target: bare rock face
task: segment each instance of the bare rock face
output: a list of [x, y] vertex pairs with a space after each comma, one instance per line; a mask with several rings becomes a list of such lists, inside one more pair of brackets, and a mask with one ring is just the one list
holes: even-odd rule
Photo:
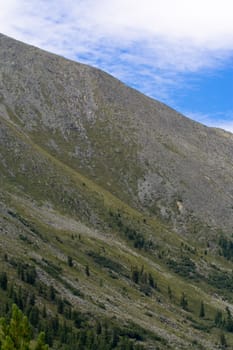
[[[186, 118], [160, 102], [151, 99], [126, 86], [106, 73], [88, 66], [73, 62], [0, 35], [0, 120], [11, 123], [16, 129], [56, 158], [89, 178], [132, 206], [146, 212], [172, 222], [180, 231], [185, 232], [187, 222], [192, 217], [206, 224], [229, 231], [233, 228], [233, 191], [232, 187], [233, 177], [233, 135], [218, 129], [208, 128]], [[6, 160], [2, 152], [2, 164]]]

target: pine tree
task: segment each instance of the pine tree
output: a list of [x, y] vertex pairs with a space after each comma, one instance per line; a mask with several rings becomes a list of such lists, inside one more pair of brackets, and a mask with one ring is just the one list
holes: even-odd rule
[[57, 302], [57, 312], [61, 314], [65, 313], [64, 312], [64, 301], [63, 300], [59, 298]]
[[153, 277], [151, 273], [149, 273], [148, 276], [149, 284], [152, 288], [156, 288], [156, 282], [155, 282]]
[[48, 350], [48, 345], [45, 344], [45, 332], [44, 334], [43, 332], [39, 334], [34, 350]]
[[96, 325], [96, 331], [97, 335], [101, 334], [102, 332], [102, 327], [100, 322], [98, 321]]
[[226, 327], [227, 331], [232, 332], [233, 332], [233, 320], [230, 309], [227, 306], [226, 308], [227, 315], [226, 322]]
[[132, 277], [131, 277], [133, 282], [137, 284], [139, 283], [140, 274], [138, 269], [137, 267], [133, 267], [132, 270]]
[[3, 290], [7, 290], [7, 285], [8, 281], [6, 272], [1, 272], [0, 275], [0, 286]]
[[216, 310], [218, 311], [216, 312], [214, 322], [217, 327], [221, 327], [223, 322], [222, 312], [220, 310]]
[[42, 313], [42, 317], [45, 318], [47, 317], [47, 313], [45, 305], [43, 307]]
[[50, 285], [49, 288], [49, 299], [52, 301], [54, 301], [56, 297], [55, 287], [54, 289], [53, 285]]
[[10, 336], [6, 336], [6, 337], [1, 343], [0, 341], [1, 349], [2, 350], [10, 350], [15, 349], [14, 344], [14, 343], [11, 338]]
[[73, 267], [73, 260], [71, 256], [68, 256], [67, 258], [68, 266]]
[[226, 349], [228, 347], [226, 339], [224, 333], [221, 333], [220, 336], [220, 344], [222, 349]]
[[30, 325], [27, 317], [23, 315], [22, 311], [13, 303], [12, 310], [12, 314], [11, 318], [8, 323], [5, 318], [0, 318], [0, 349], [3, 350], [48, 350], [48, 346], [44, 342], [44, 335], [45, 334], [41, 333], [32, 348], [31, 342], [32, 338], [32, 333]]
[[39, 319], [39, 311], [37, 307], [38, 306], [33, 306], [31, 309], [30, 313], [29, 314], [29, 319], [30, 323], [34, 326], [37, 326]]
[[204, 318], [205, 316], [205, 310], [203, 301], [201, 301], [200, 309], [199, 316], [200, 318]]
[[168, 296], [171, 301], [173, 298], [172, 290], [171, 289], [169, 285], [168, 288]]
[[88, 276], [89, 278], [90, 274], [89, 265], [86, 265], [85, 270], [86, 276]]
[[20, 347], [24, 348], [29, 342], [31, 335], [31, 329], [27, 317], [23, 315], [22, 311], [14, 304], [12, 307], [12, 315], [9, 326], [8, 333], [12, 340], [15, 345], [16, 349], [20, 349]]
[[30, 293], [29, 304], [32, 306], [36, 305], [35, 304], [35, 295], [33, 292], [31, 295]]
[[111, 344], [111, 348], [115, 348], [117, 346], [119, 339], [117, 332], [113, 327], [112, 335]]
[[180, 304], [183, 309], [186, 310], [188, 309], [188, 302], [186, 297], [184, 293], [184, 291], [181, 296]]

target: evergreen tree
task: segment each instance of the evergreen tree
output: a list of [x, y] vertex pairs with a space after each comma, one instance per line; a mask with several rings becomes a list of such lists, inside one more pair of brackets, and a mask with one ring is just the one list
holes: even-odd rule
[[35, 306], [34, 305], [31, 309], [30, 313], [29, 314], [29, 319], [30, 323], [34, 326], [37, 326], [39, 319], [39, 311], [37, 307]]
[[173, 298], [172, 290], [171, 289], [169, 285], [168, 288], [168, 296], [171, 301]]
[[153, 277], [151, 273], [149, 273], [148, 276], [149, 283], [150, 287], [155, 288], [156, 288], [156, 284]]
[[34, 350], [48, 350], [48, 345], [45, 344], [45, 334], [43, 331], [38, 337], [38, 339], [35, 346]]
[[204, 318], [205, 316], [205, 310], [203, 301], [201, 301], [200, 309], [199, 316], [200, 318]]
[[73, 267], [73, 260], [71, 256], [68, 256], [67, 258], [68, 266]]
[[227, 306], [226, 308], [227, 315], [226, 322], [226, 328], [228, 332], [233, 332], [233, 321], [231, 313], [229, 308]]
[[220, 344], [222, 349], [226, 349], [228, 347], [226, 339], [224, 333], [221, 333], [220, 336]]
[[12, 310], [12, 314], [11, 318], [8, 323], [5, 318], [0, 318], [0, 349], [3, 350], [48, 350], [48, 346], [44, 342], [44, 334], [40, 334], [38, 338], [34, 343], [34, 346], [32, 346], [32, 333], [30, 325], [27, 317], [23, 315], [22, 311], [13, 303]]
[[35, 304], [35, 295], [33, 292], [31, 295], [30, 293], [29, 304], [32, 306], [36, 305]]
[[181, 296], [180, 304], [183, 309], [186, 310], [188, 309], [188, 302], [184, 292], [183, 292]]
[[50, 285], [49, 290], [49, 299], [52, 301], [54, 301], [56, 297], [55, 287], [54, 289], [53, 285]]
[[86, 276], [88, 276], [89, 278], [90, 274], [89, 265], [86, 265], [85, 270]]
[[64, 312], [64, 301], [63, 300], [59, 298], [57, 302], [57, 309], [58, 313], [63, 314]]
[[7, 335], [3, 341], [1, 343], [0, 341], [1, 349], [2, 350], [13, 350], [15, 349], [14, 344], [14, 343], [11, 338], [11, 337]]
[[119, 340], [119, 336], [118, 336], [116, 331], [113, 327], [112, 335], [111, 344], [111, 348], [115, 348], [117, 345]]
[[43, 307], [42, 313], [42, 317], [45, 318], [47, 317], [47, 313], [45, 305]]
[[139, 283], [140, 274], [138, 269], [137, 267], [133, 267], [132, 270], [132, 281], [137, 284]]
[[3, 290], [7, 290], [7, 285], [8, 281], [6, 272], [1, 272], [0, 275], [0, 286]]
[[102, 332], [102, 327], [100, 322], [98, 321], [96, 325], [96, 331], [97, 335], [101, 334]]
[[221, 327], [223, 323], [223, 321], [222, 312], [218, 310], [217, 309], [217, 313], [216, 311], [214, 322], [217, 327]]

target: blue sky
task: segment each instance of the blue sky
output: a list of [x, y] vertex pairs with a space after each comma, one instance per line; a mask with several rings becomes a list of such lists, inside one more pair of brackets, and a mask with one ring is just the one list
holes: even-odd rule
[[68, 58], [96, 66], [108, 72], [129, 85], [136, 88], [142, 92], [167, 104], [189, 117], [207, 125], [220, 127], [233, 132], [233, 22], [232, 18], [233, 0], [79, 0], [9, 0], [0, 6], [0, 31], [7, 35], [64, 56]]

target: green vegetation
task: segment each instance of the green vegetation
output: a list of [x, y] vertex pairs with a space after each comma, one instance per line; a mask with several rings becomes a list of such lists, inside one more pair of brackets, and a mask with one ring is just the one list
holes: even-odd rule
[[23, 315], [22, 311], [13, 303], [12, 309], [12, 313], [9, 322], [3, 316], [0, 320], [0, 346], [1, 350], [48, 350], [48, 345], [46, 345], [44, 341], [45, 337], [45, 333], [40, 333], [35, 341], [33, 341], [32, 334], [32, 330], [27, 317]]
[[[119, 230], [120, 233], [130, 241], [132, 241], [134, 247], [139, 249], [152, 250], [154, 247], [152, 240], [147, 240], [143, 234], [143, 233], [139, 231], [140, 226], [144, 226], [133, 223], [129, 224], [129, 217], [125, 217], [125, 213], [120, 213], [122, 212], [118, 209], [115, 213], [111, 210], [110, 209], [109, 215], [109, 219], [108, 219], [110, 227]], [[144, 218], [143, 223], [145, 223], [145, 219]], [[135, 226], [137, 227], [132, 227]]]
[[[44, 343], [44, 341], [51, 347], [59, 347], [63, 344], [62, 348], [67, 349], [72, 347], [72, 349], [103, 349], [106, 347], [109, 349], [121, 349], [129, 347], [133, 350], [143, 349], [142, 346], [134, 344], [133, 339], [140, 341], [144, 339], [145, 335], [141, 335], [141, 331], [137, 332], [135, 326], [131, 329], [128, 325], [126, 329], [116, 327], [113, 322], [108, 322], [103, 319], [102, 322], [90, 318], [90, 316], [81, 313], [74, 309], [68, 301], [60, 298], [56, 290], [52, 285], [48, 288], [40, 282], [36, 282], [36, 289], [37, 297], [33, 292], [29, 292], [21, 287], [15, 288], [12, 284], [5, 292], [9, 300], [5, 304], [1, 303], [0, 311], [2, 315], [7, 314], [1, 319], [0, 338], [0, 348], [4, 350], [24, 350], [28, 349], [37, 350], [45, 350], [49, 348]], [[36, 299], [43, 297], [46, 303], [51, 302], [56, 305], [58, 314], [54, 316], [48, 315], [45, 306], [41, 309], [36, 306]], [[9, 322], [7, 321], [9, 314], [9, 302], [13, 302], [11, 318]], [[36, 341], [33, 341], [35, 332], [39, 329], [45, 332], [39, 334]], [[24, 311], [27, 316], [22, 315]]]
[[201, 301], [200, 309], [199, 316], [201, 318], [205, 317], [205, 310], [203, 301]]
[[226, 259], [231, 260], [233, 259], [233, 240], [228, 239], [222, 236], [221, 236], [219, 240], [219, 245], [221, 249], [220, 250], [220, 254], [224, 256]]
[[181, 276], [192, 279], [199, 277], [196, 271], [196, 266], [194, 262], [186, 255], [183, 256], [179, 257], [175, 260], [173, 259], [169, 259], [167, 260], [167, 264], [173, 271]]
[[[118, 215], [109, 214], [107, 223], [111, 233], [109, 238], [97, 232], [84, 233], [80, 227], [78, 231], [57, 230], [41, 221], [40, 207], [30, 212], [26, 202], [20, 202], [17, 196], [18, 206], [13, 210], [8, 211], [6, 216], [21, 231], [15, 243], [19, 248], [18, 258], [13, 254], [14, 250], [9, 245], [7, 257], [3, 253], [1, 265], [5, 266], [0, 276], [0, 284], [6, 305], [17, 304], [27, 316], [33, 328], [38, 328], [45, 333], [45, 341], [52, 348], [60, 347], [67, 349], [83, 342], [85, 350], [90, 342], [97, 349], [104, 344], [103, 335], [107, 332], [116, 349], [121, 346], [141, 347], [156, 343], [162, 349], [169, 349], [168, 339], [161, 337], [155, 332], [148, 331], [150, 323], [157, 324], [153, 315], [159, 312], [164, 313], [163, 304], [171, 304], [171, 311], [165, 310], [166, 318], [175, 320], [181, 309], [192, 316], [191, 326], [200, 332], [207, 332], [208, 336], [211, 340], [216, 327], [224, 334], [228, 333], [227, 342], [231, 344], [231, 334], [229, 316], [227, 321], [227, 312], [223, 312], [221, 317], [216, 315], [218, 308], [209, 304], [208, 294], [204, 295], [192, 289], [192, 285], [187, 285], [187, 280], [198, 284], [202, 280], [197, 249], [188, 244], [173, 239], [171, 234], [161, 225], [143, 216], [136, 216], [135, 212], [120, 208], [113, 211]], [[135, 310], [144, 310], [138, 302], [143, 296], [152, 310], [145, 315], [148, 328], [138, 334], [134, 332], [138, 326], [137, 322], [128, 328], [130, 323], [122, 314], [124, 327], [120, 327], [117, 319], [109, 319], [108, 311], [112, 306], [120, 307], [121, 303], [125, 303], [125, 309], [130, 313], [128, 299], [133, 301]], [[83, 303], [91, 301], [100, 311], [87, 312], [76, 307], [79, 299]], [[36, 252], [33, 259], [22, 260], [23, 252], [20, 247]], [[47, 286], [41, 279], [41, 273], [52, 278], [56, 282]], [[120, 300], [116, 302], [108, 292], [109, 285]], [[210, 277], [217, 271], [212, 266], [207, 283], [215, 287]], [[16, 276], [19, 284], [16, 288], [12, 288], [12, 276]], [[157, 233], [157, 237], [151, 241], [150, 232], [153, 228]], [[75, 308], [71, 303], [72, 298], [78, 298]], [[168, 248], [162, 248], [162, 234]], [[5, 311], [10, 307], [4, 306], [1, 315], [5, 315]], [[154, 263], [159, 263], [160, 271], [156, 270]], [[92, 290], [94, 285], [94, 293], [86, 292], [86, 288]], [[63, 223], [69, 220], [66, 216], [62, 216]], [[99, 321], [104, 333], [99, 333]], [[38, 243], [27, 245], [27, 240]], [[29, 286], [30, 291], [26, 292], [25, 284]], [[142, 236], [145, 244], [139, 246], [137, 242], [143, 242]], [[35, 307], [40, 300], [41, 307]], [[64, 297], [64, 288], [68, 297]], [[108, 332], [104, 327], [108, 323]], [[11, 206], [16, 206], [9, 200]], [[125, 232], [131, 233], [128, 237]], [[27, 239], [22, 239], [22, 234]], [[159, 327], [164, 327], [162, 322]], [[37, 258], [40, 253], [41, 259]], [[112, 217], [112, 228], [110, 225]]]
[[208, 277], [208, 283], [212, 285], [218, 289], [219, 290], [227, 292], [232, 292], [233, 290], [233, 274], [226, 271], [221, 271], [215, 270], [210, 273]]
[[139, 285], [140, 286], [140, 290], [146, 295], [150, 296], [152, 293], [153, 289], [158, 289], [157, 283], [156, 282], [151, 272], [147, 273], [148, 272], [144, 271], [144, 267], [143, 265], [140, 269], [136, 266], [132, 267], [131, 268], [131, 278], [134, 283]]
[[[207, 130], [184, 120], [174, 112], [124, 87], [118, 82], [113, 83], [110, 77], [74, 64], [52, 56], [48, 59], [42, 52], [24, 65], [29, 69], [33, 65], [33, 81], [20, 62], [26, 62], [23, 56], [16, 65], [10, 65], [18, 56], [9, 59], [0, 67], [4, 92], [1, 96], [0, 137], [0, 314], [4, 319], [1, 324], [1, 350], [20, 347], [24, 350], [40, 350], [48, 348], [59, 350], [80, 350], [189, 349], [214, 350], [233, 347], [232, 293], [233, 289], [233, 241], [229, 233], [219, 229], [222, 223], [218, 213], [228, 213], [223, 219], [226, 226], [232, 214], [229, 208], [229, 190], [232, 186], [231, 149], [225, 136], [220, 141], [213, 130], [209, 136], [208, 160], [205, 153]], [[22, 340], [16, 341], [11, 326], [16, 315], [23, 327], [18, 325]], [[12, 45], [10, 50], [1, 50], [2, 61], [14, 50]], [[211, 196], [218, 199], [209, 206], [205, 200]], [[171, 119], [180, 126], [171, 130]], [[221, 166], [221, 171], [213, 166], [216, 159]], [[222, 174], [222, 166], [227, 167], [226, 176]]]
[[88, 251], [87, 254], [89, 256], [93, 259], [93, 261], [101, 267], [103, 267], [111, 270], [118, 273], [121, 273], [123, 270], [122, 265], [117, 262], [116, 262], [111, 259], [96, 252], [92, 251]]

